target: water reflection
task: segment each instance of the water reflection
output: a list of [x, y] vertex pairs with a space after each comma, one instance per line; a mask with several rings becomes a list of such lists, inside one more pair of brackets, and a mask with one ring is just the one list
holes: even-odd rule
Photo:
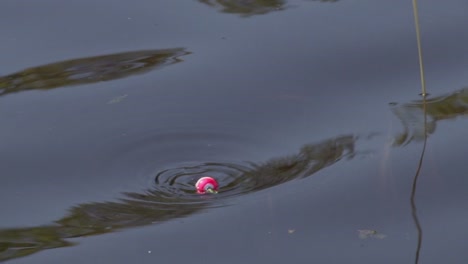
[[[451, 119], [468, 114], [468, 88], [465, 88], [448, 95], [425, 99], [425, 104], [423, 99], [403, 104], [391, 103], [392, 111], [402, 123], [404, 131], [395, 138], [394, 144], [398, 146], [405, 145], [413, 141], [422, 142], [425, 138], [427, 133], [428, 135], [434, 133], [436, 129], [436, 123], [441, 120]], [[425, 111], [427, 115], [425, 119]]]
[[[108, 233], [119, 229], [147, 225], [190, 215], [211, 206], [221, 206], [220, 201], [224, 201], [230, 197], [269, 188], [294, 179], [307, 177], [322, 169], [332, 165], [343, 158], [353, 158], [355, 154], [355, 137], [351, 135], [345, 135], [315, 144], [305, 144], [297, 154], [273, 159], [261, 164], [249, 163], [236, 164], [230, 163], [202, 163], [190, 168], [184, 166], [163, 171], [155, 176], [154, 185], [145, 192], [139, 193], [125, 193], [124, 198], [116, 202], [101, 202], [81, 204], [70, 209], [69, 215], [57, 221], [52, 225], [27, 228], [9, 229], [0, 230], [0, 261], [26, 256], [45, 249], [63, 247], [72, 245], [66, 238], [78, 237]], [[187, 186], [191, 186], [192, 176], [207, 173], [215, 169], [221, 172], [217, 176], [226, 187], [220, 188], [220, 194], [212, 196], [201, 196], [195, 194], [193, 187], [189, 190]]]
[[199, 0], [199, 2], [206, 4], [215, 8], [222, 12], [227, 13], [232, 13], [239, 14], [243, 16], [248, 16], [261, 14], [265, 14], [273, 11], [284, 10], [285, 1], [281, 0]]
[[6, 76], [0, 77], [0, 96], [23, 91], [32, 90], [44, 90], [74, 85], [78, 85], [87, 84], [124, 78], [132, 75], [144, 73], [155, 69], [182, 61], [180, 57], [191, 53], [182, 48], [175, 48], [173, 49], [165, 49], [128, 52], [92, 57], [69, 60], [26, 69], [20, 72], [14, 73]]
[[[200, 2], [208, 5], [217, 9], [221, 12], [228, 13], [238, 14], [245, 17], [255, 15], [266, 14], [275, 11], [285, 10], [287, 1], [283, 0], [197, 0]], [[336, 2], [339, 0], [310, 0], [308, 1], [329, 2]]]
[[355, 153], [354, 149], [355, 139], [352, 135], [348, 135], [324, 141], [318, 144], [310, 144], [304, 145], [298, 153], [294, 155], [273, 159], [263, 164], [258, 164], [250, 162], [234, 163], [228, 163], [208, 162], [190, 165], [185, 165], [174, 168], [166, 169], [157, 174], [155, 178], [154, 194], [161, 195], [168, 197], [183, 197], [186, 202], [198, 202], [200, 197], [193, 188], [197, 179], [202, 175], [210, 175], [216, 178], [220, 184], [219, 194], [215, 197], [224, 198], [244, 194], [278, 185], [285, 182], [295, 179], [307, 177], [345, 157], [352, 158]]

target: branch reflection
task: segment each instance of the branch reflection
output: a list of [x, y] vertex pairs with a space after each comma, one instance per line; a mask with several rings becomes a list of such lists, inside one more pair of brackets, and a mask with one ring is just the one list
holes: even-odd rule
[[[237, 14], [241, 16], [247, 17], [251, 16], [256, 15], [266, 14], [271, 12], [284, 10], [288, 7], [286, 5], [287, 1], [283, 0], [197, 0], [200, 2], [215, 8], [221, 12], [226, 13]], [[329, 2], [336, 2], [339, 0], [312, 0], [310, 1]]]
[[[437, 122], [443, 120], [454, 119], [468, 114], [468, 88], [465, 88], [448, 95], [425, 99], [403, 104], [391, 103], [391, 108], [393, 112], [402, 123], [404, 131], [395, 137], [394, 145], [399, 146], [406, 145], [411, 142], [414, 141], [420, 142], [425, 140], [425, 137], [435, 132]], [[426, 113], [427, 118], [423, 118]]]
[[145, 73], [152, 70], [177, 63], [182, 61], [180, 57], [191, 53], [182, 48], [175, 48], [173, 49], [165, 49], [128, 52], [69, 60], [26, 69], [22, 71], [5, 76], [0, 77], [0, 96], [23, 91], [34, 90], [45, 90], [75, 85], [80, 85], [125, 78], [133, 75]]

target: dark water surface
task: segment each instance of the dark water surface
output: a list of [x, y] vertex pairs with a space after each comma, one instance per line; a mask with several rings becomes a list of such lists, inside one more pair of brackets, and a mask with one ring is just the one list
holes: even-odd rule
[[[8, 0], [0, 2], [0, 169], [0, 262], [20, 263], [415, 263], [417, 256], [419, 263], [467, 263], [466, 243], [468, 215], [468, 181], [465, 156], [468, 106], [468, 4], [465, 0], [421, 1], [419, 9], [429, 98], [421, 98], [416, 42], [411, 1], [259, 1], [250, 0], [150, 1], [18, 1]], [[202, 175], [213, 175], [222, 185], [218, 195], [199, 196], [192, 185]]]

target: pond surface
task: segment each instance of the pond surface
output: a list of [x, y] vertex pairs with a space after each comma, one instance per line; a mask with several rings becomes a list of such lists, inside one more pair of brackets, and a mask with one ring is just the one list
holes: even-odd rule
[[[465, 263], [468, 258], [466, 247], [468, 204], [465, 133], [468, 129], [468, 30], [468, 3], [464, 0], [420, 1], [419, 8], [428, 97], [421, 97], [412, 1], [336, 1], [184, 0], [89, 1], [67, 2], [55, 0], [33, 1], [4, 0], [0, 4], [0, 166], [0, 263], [202, 263], [215, 261], [221, 263]], [[197, 179], [208, 174], [215, 177], [221, 185], [217, 195], [197, 195], [193, 186]]]

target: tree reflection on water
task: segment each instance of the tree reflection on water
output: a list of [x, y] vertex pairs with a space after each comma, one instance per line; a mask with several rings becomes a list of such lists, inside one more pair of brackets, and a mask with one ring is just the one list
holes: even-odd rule
[[182, 48], [176, 48], [172, 49], [164, 49], [148, 50], [128, 52], [69, 60], [26, 69], [22, 71], [5, 76], [0, 77], [0, 96], [23, 91], [34, 90], [45, 90], [76, 85], [81, 85], [124, 78], [137, 74], [141, 74], [159, 68], [177, 63], [182, 61], [180, 57], [191, 53]]
[[225, 13], [230, 13], [239, 14], [245, 16], [249, 16], [253, 15], [264, 14], [274, 11], [282, 10], [284, 9], [285, 1], [279, 0], [199, 0], [199, 2], [206, 4], [215, 8]]
[[[394, 145], [399, 146], [405, 145], [413, 141], [420, 142], [424, 140], [427, 134], [432, 134], [436, 131], [436, 123], [442, 120], [454, 119], [468, 114], [468, 88], [464, 88], [447, 95], [430, 98], [423, 100], [418, 100], [408, 103], [401, 104], [395, 103], [391, 103], [391, 109], [401, 122], [403, 126], [403, 132], [396, 137], [394, 141]], [[424, 117], [426, 113], [427, 118]]]
[[[221, 12], [226, 13], [238, 14], [238, 15], [246, 17], [256, 15], [266, 14], [271, 12], [285, 10], [287, 7], [287, 1], [283, 0], [197, 0], [200, 2], [208, 5], [217, 9]], [[310, 0], [308, 1], [329, 2], [336, 2], [339, 0]]]

